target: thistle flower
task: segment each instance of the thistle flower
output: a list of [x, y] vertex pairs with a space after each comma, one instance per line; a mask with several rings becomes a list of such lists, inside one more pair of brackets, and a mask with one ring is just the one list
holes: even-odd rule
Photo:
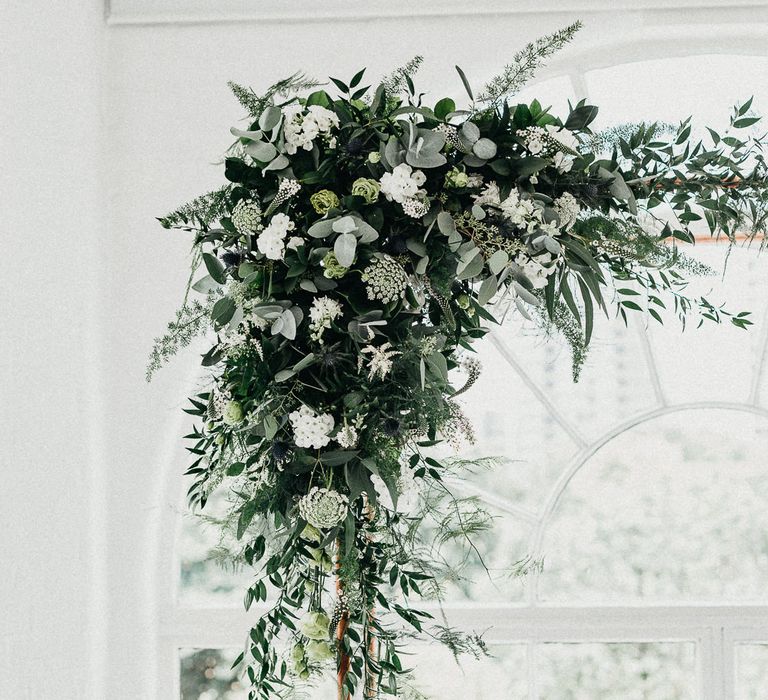
[[[299, 512], [301, 517], [311, 525], [319, 529], [327, 529], [332, 528], [339, 524], [347, 515], [349, 503], [347, 496], [326, 488], [313, 487], [308, 494], [302, 497], [299, 502]], [[326, 631], [329, 623], [326, 616]]]
[[261, 207], [258, 201], [251, 199], [241, 199], [235, 206], [232, 211], [230, 218], [234, 227], [240, 234], [245, 235], [256, 232], [261, 229], [262, 213]]
[[403, 297], [407, 286], [408, 280], [407, 274], [400, 264], [388, 255], [379, 255], [365, 269], [360, 277], [366, 284], [367, 295], [369, 300], [379, 300], [385, 303], [389, 303]]

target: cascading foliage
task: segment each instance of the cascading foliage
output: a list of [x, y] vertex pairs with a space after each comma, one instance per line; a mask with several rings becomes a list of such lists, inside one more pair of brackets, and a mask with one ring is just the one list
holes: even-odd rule
[[[333, 93], [298, 75], [279, 82], [263, 96], [233, 84], [233, 92], [249, 113], [248, 129], [231, 129], [237, 140], [224, 166], [227, 184], [160, 219], [163, 226], [193, 232], [193, 269], [206, 268], [190, 288], [200, 297], [185, 303], [151, 355], [150, 374], [196, 334], [211, 329], [212, 345], [203, 358], [210, 384], [192, 398], [188, 412], [200, 419], [191, 434], [190, 503], [203, 507], [215, 488], [229, 490], [237, 559], [254, 573], [245, 601], [263, 611], [241, 657], [253, 698], [286, 697], [335, 663], [340, 697], [408, 696], [409, 680], [398, 650], [411, 636], [424, 634], [448, 644], [454, 652], [484, 653], [482, 638], [447, 628], [414, 602], [422, 597], [439, 598], [450, 566], [438, 549], [450, 539], [471, 540], [490, 520], [474, 500], [455, 497], [445, 483], [462, 472], [463, 462], [435, 457], [434, 446], [471, 438], [472, 430], [456, 397], [473, 384], [481, 368], [471, 349], [498, 321], [536, 323], [547, 333], [561, 333], [571, 345], [576, 375], [592, 333], [594, 312], [640, 312], [661, 323], [664, 312], [749, 326], [748, 313], [735, 314], [685, 292], [686, 277], [709, 271], [679, 251], [679, 243], [692, 243], [695, 224], [735, 241], [737, 231], [759, 232], [764, 228], [766, 171], [760, 138], [742, 131], [756, 122], [748, 102], [735, 109], [726, 135], [710, 130], [706, 142], [693, 139], [689, 120], [674, 127], [646, 123], [598, 135], [589, 131], [598, 109], [581, 101], [560, 117], [536, 103], [513, 105], [508, 98], [547, 56], [568, 41], [579, 27], [578, 23], [528, 46], [474, 98], [468, 78], [457, 68], [469, 100], [464, 110], [447, 97], [433, 103], [415, 89], [412, 78], [420, 58], [375, 86], [363, 87], [363, 70], [346, 83], [332, 78]], [[429, 542], [418, 534], [430, 527]]]

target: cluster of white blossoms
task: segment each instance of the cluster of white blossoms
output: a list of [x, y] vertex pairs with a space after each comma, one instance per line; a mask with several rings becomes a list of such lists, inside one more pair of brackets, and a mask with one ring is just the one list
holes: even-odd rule
[[541, 205], [533, 199], [521, 197], [517, 189], [512, 189], [508, 196], [503, 200], [498, 186], [495, 181], [490, 181], [480, 193], [474, 196], [475, 204], [481, 206], [490, 206], [499, 211], [503, 218], [518, 227], [532, 233], [535, 228], [543, 226], [543, 211]]
[[338, 431], [334, 438], [341, 448], [346, 449], [351, 449], [357, 446], [359, 436], [356, 427], [352, 425], [344, 424]]
[[286, 214], [278, 213], [273, 216], [268, 226], [266, 226], [257, 238], [257, 246], [259, 251], [269, 259], [274, 260], [280, 260], [283, 258], [285, 249], [285, 239], [289, 231], [295, 230], [295, 224]]
[[554, 201], [554, 207], [559, 217], [561, 229], [569, 230], [573, 225], [577, 219], [581, 209], [579, 202], [572, 194], [565, 192]]
[[520, 253], [514, 260], [522, 269], [525, 275], [530, 281], [535, 289], [541, 289], [547, 285], [548, 277], [555, 272], [556, 266], [551, 264], [553, 259], [551, 253], [544, 253], [540, 254], [535, 257], [531, 257], [526, 253]]
[[[392, 371], [393, 362], [392, 358], [403, 353], [389, 348], [393, 347], [389, 341], [380, 346], [367, 345], [361, 351], [361, 353], [370, 355], [368, 359], [368, 380], [376, 378], [383, 379]], [[362, 355], [360, 359], [360, 364], [362, 364]]]
[[391, 302], [403, 297], [408, 283], [408, 276], [402, 266], [393, 258], [387, 255], [379, 255], [362, 271], [361, 280], [366, 283], [367, 296], [369, 300], [379, 300], [385, 303]]
[[262, 211], [259, 202], [255, 200], [245, 199], [241, 199], [234, 207], [231, 214], [231, 221], [235, 228], [239, 233], [244, 235], [256, 232], [261, 228]]
[[309, 311], [310, 321], [310, 335], [311, 339], [322, 344], [322, 336], [325, 330], [330, 328], [333, 321], [342, 315], [342, 308], [339, 302], [326, 296], [315, 298]]
[[428, 212], [428, 206], [426, 202], [426, 191], [420, 187], [426, 182], [426, 177], [422, 171], [413, 169], [410, 165], [403, 163], [394, 168], [392, 172], [384, 173], [380, 179], [381, 191], [388, 201], [393, 201], [401, 204], [406, 214], [414, 218], [420, 218]]
[[285, 121], [284, 131], [285, 149], [289, 155], [295, 154], [299, 148], [311, 152], [316, 138], [323, 137], [331, 149], [336, 147], [336, 138], [331, 136], [332, 129], [339, 126], [339, 118], [335, 113], [319, 105], [312, 105], [306, 108], [306, 113], [300, 105], [290, 105], [284, 109]]
[[530, 154], [552, 158], [555, 168], [561, 173], [567, 173], [572, 169], [579, 144], [577, 137], [568, 129], [560, 128], [550, 124], [545, 127], [533, 126], [518, 130], [517, 134], [521, 139]]
[[[313, 487], [308, 494], [302, 497], [299, 502], [299, 513], [302, 519], [314, 527], [321, 529], [332, 528], [342, 522], [347, 514], [349, 505], [347, 496], [325, 488]], [[327, 624], [324, 632], [327, 636]]]
[[295, 443], [298, 447], [317, 449], [324, 447], [330, 442], [330, 434], [334, 427], [335, 422], [332, 414], [320, 414], [303, 404], [299, 409], [289, 414], [289, 419], [294, 433]]

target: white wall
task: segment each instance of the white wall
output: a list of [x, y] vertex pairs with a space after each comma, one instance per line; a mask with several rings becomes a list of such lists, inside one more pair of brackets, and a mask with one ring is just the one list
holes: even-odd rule
[[[177, 306], [186, 277], [187, 236], [162, 230], [153, 218], [222, 181], [221, 169], [213, 165], [231, 141], [228, 129], [242, 114], [225, 85], [231, 79], [260, 88], [294, 70], [346, 78], [365, 64], [372, 80], [419, 52], [428, 58], [419, 84], [461, 98], [462, 90], [452, 66], [458, 62], [479, 85], [524, 42], [582, 16], [588, 23], [574, 53], [564, 55], [559, 66], [606, 38], [633, 37], [637, 54], [675, 18], [665, 11], [641, 11], [616, 17], [593, 10], [451, 17], [376, 18], [273, 22], [104, 24], [101, 2], [90, 0], [49, 3], [8, 0], [2, 5], [0, 185], [4, 245], [0, 251], [0, 298], [5, 315], [0, 337], [2, 351], [0, 525], [0, 697], [45, 700], [159, 698], [157, 633], [163, 629], [156, 594], [172, 576], [158, 539], [179, 504], [172, 492], [186, 461], [177, 438], [187, 426], [179, 411], [196, 362], [190, 354], [160, 374], [151, 386], [144, 384], [144, 367], [153, 336], [159, 334]], [[744, 8], [727, 15], [733, 32], [742, 32], [745, 46], [761, 37]], [[726, 16], [710, 10], [689, 16], [696, 36], [718, 36], [713, 24]], [[685, 34], [665, 50], [686, 52]]]
[[4, 1], [0, 10], [0, 202], [2, 214], [2, 245], [0, 249], [0, 307], [3, 311], [0, 338], [0, 572], [0, 698], [31, 700], [88, 697], [98, 625], [89, 603], [98, 603], [98, 562], [94, 555], [92, 519], [97, 510], [94, 467], [100, 429], [96, 384], [100, 358], [95, 322], [100, 311], [99, 250], [107, 241], [99, 195], [101, 161], [99, 157], [103, 19], [102, 5], [95, 0], [50, 3]]

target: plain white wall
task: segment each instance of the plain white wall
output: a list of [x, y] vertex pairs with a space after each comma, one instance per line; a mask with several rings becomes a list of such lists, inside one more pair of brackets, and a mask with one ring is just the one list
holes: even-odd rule
[[101, 622], [91, 605], [103, 599], [99, 591], [101, 560], [92, 522], [101, 494], [95, 490], [101, 419], [97, 388], [100, 338], [96, 326], [101, 307], [99, 251], [108, 241], [102, 225], [103, 204], [100, 197], [101, 79], [104, 29], [102, 4], [96, 0], [61, 2], [6, 2], [0, 8], [0, 191], [2, 242], [0, 250], [0, 304], [3, 312], [0, 333], [0, 577], [0, 698], [28, 700], [93, 697], [91, 683]]
[[[432, 90], [431, 102], [444, 93], [463, 97], [452, 66], [458, 62], [478, 86], [523, 43], [581, 17], [588, 23], [573, 52], [558, 60], [561, 67], [583, 50], [610, 37], [619, 44], [631, 37], [641, 58], [643, 41], [664, 34], [671, 15], [659, 9], [613, 16], [598, 12], [524, 13], [475, 16], [183, 24], [105, 25], [102, 3], [92, 0], [50, 3], [7, 1], [2, 5], [0, 191], [4, 244], [0, 252], [0, 298], [5, 312], [0, 337], [2, 353], [0, 519], [0, 698], [47, 700], [158, 698], [158, 637], [164, 617], [157, 595], [172, 580], [167, 547], [186, 460], [179, 437], [188, 425], [179, 412], [197, 360], [188, 353], [146, 386], [143, 375], [148, 350], [181, 300], [190, 237], [161, 229], [153, 218], [221, 182], [222, 170], [214, 165], [231, 141], [229, 130], [243, 114], [226, 87], [227, 79], [250, 84], [257, 90], [295, 70], [347, 78], [365, 64], [372, 81], [419, 52], [428, 58], [418, 83]], [[690, 16], [692, 31], [717, 36], [710, 23], [718, 18], [709, 11]], [[742, 23], [745, 43], [759, 40], [745, 10], [728, 20]], [[683, 33], [675, 50], [687, 50]]]

